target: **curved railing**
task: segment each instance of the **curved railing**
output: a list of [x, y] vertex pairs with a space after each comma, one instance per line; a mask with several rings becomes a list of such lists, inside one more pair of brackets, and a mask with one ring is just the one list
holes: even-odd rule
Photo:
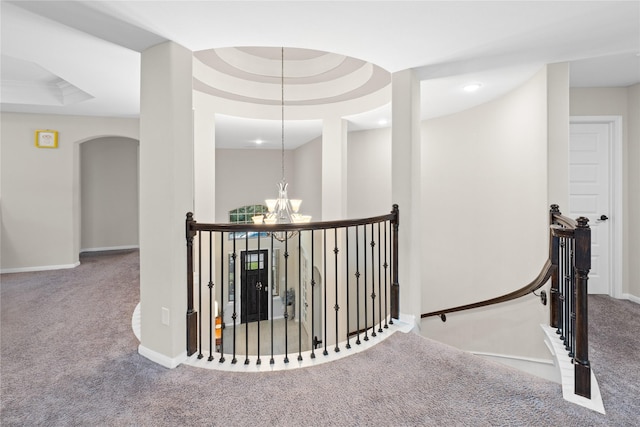
[[[512, 292], [490, 299], [422, 314], [421, 318], [440, 316], [444, 322], [447, 314], [501, 303], [520, 298], [536, 291], [547, 283], [551, 278], [550, 299], [550, 324], [556, 331], [575, 367], [575, 393], [581, 396], [590, 398], [591, 393], [590, 378], [591, 374], [588, 356], [588, 324], [587, 285], [591, 259], [591, 237], [587, 218], [581, 217], [576, 220], [563, 216], [555, 203], [550, 210], [549, 233], [549, 256], [537, 277], [530, 283]], [[543, 290], [540, 294], [543, 304], [547, 304], [547, 295]]]
[[298, 352], [298, 360], [302, 360], [303, 351], [310, 350], [310, 358], [316, 358], [315, 349], [323, 345], [323, 354], [327, 355], [330, 344], [337, 353], [342, 346], [349, 350], [352, 341], [358, 345], [382, 332], [399, 317], [398, 252], [399, 209], [395, 204], [390, 214], [362, 219], [293, 224], [199, 224], [189, 212], [186, 221], [187, 263], [187, 354], [203, 358], [208, 352], [208, 360], [223, 363], [229, 358], [232, 364], [237, 363], [239, 356], [244, 355], [244, 364], [250, 364], [252, 358], [261, 365], [261, 355], [270, 354], [270, 363], [274, 364], [274, 355], [282, 354], [285, 364], [289, 362], [288, 353]]

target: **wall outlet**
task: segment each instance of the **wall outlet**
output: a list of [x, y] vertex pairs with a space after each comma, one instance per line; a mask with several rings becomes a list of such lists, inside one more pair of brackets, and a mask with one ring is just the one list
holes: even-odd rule
[[168, 308], [162, 307], [162, 324], [167, 325], [169, 325], [170, 321], [170, 312]]

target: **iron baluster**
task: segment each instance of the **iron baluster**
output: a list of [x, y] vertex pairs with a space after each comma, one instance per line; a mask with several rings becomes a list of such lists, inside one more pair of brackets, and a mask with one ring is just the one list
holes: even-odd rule
[[375, 248], [374, 225], [375, 224], [371, 223], [371, 240], [370, 244], [371, 248], [371, 279], [372, 289], [371, 293], [372, 315], [372, 331], [371, 336], [373, 337], [377, 336], [375, 328], [375, 300], [376, 296], [375, 291]]
[[338, 329], [339, 323], [339, 311], [338, 298], [339, 294], [338, 285], [338, 255], [339, 251], [338, 246], [338, 239], [337, 228], [334, 228], [334, 258], [335, 266], [334, 264], [335, 280], [335, 303], [334, 307], [335, 311], [335, 347], [334, 351], [339, 353], [340, 349], [338, 345], [339, 341], [339, 333]]
[[346, 283], [345, 281], [346, 299], [346, 339], [347, 341], [345, 346], [348, 350], [351, 348], [350, 341], [350, 326], [349, 321], [350, 313], [349, 290], [349, 240], [348, 236], [349, 234], [349, 230], [347, 226], [345, 229], [345, 255], [346, 259], [345, 264], [345, 275]]
[[324, 328], [323, 332], [324, 340], [324, 346], [323, 355], [328, 355], [327, 346], [327, 285], [327, 261], [326, 250], [327, 246], [326, 235], [326, 228], [323, 232], [323, 242], [324, 254], [325, 254], [324, 258], [323, 267], [324, 293], [323, 297], [324, 303]]
[[316, 285], [314, 271], [315, 262], [314, 259], [315, 251], [314, 238], [315, 232], [311, 229], [311, 266], [312, 270], [311, 279], [311, 293], [312, 305], [311, 312], [311, 324], [312, 324], [310, 337], [311, 339], [311, 353], [310, 357], [314, 360], [316, 356], [315, 353], [315, 337], [316, 339], [315, 330], [315, 287]]
[[215, 327], [215, 313], [213, 313], [213, 299], [214, 301], [213, 289], [214, 285], [213, 280], [213, 272], [212, 268], [213, 260], [212, 237], [212, 233], [210, 230], [209, 233], [209, 281], [208, 285], [209, 289], [209, 331], [210, 353], [207, 361], [214, 361], [213, 352], [213, 331]]
[[[224, 352], [224, 307], [225, 306], [224, 299], [224, 291], [225, 287], [224, 272], [225, 257], [224, 248], [224, 232], [220, 232], [220, 263], [221, 267], [220, 286], [220, 290], [221, 298], [219, 306], [219, 315], [221, 320], [220, 327], [220, 344], [219, 342], [220, 350], [220, 356], [219, 363], [223, 363], [225, 361]], [[228, 271], [228, 275], [230, 275], [232, 271]], [[217, 344], [217, 333], [216, 336], [216, 346]], [[216, 313], [216, 318], [217, 320], [218, 313]], [[228, 284], [228, 280], [226, 283]], [[216, 326], [217, 328], [217, 321]]]
[[355, 230], [356, 252], [356, 270], [355, 274], [356, 280], [356, 331], [357, 335], [356, 344], [359, 345], [361, 344], [360, 337], [360, 288], [359, 255], [359, 244], [358, 227], [356, 224]]
[[298, 346], [299, 350], [297, 360], [301, 361], [303, 360], [302, 353], [302, 312], [302, 284], [303, 280], [302, 273], [302, 241], [301, 243], [302, 231], [298, 235], [298, 276], [299, 280], [298, 293], [298, 301], [299, 305], [298, 314], [299, 317], [298, 322]]
[[384, 276], [384, 280], [385, 302], [385, 311], [384, 315], [385, 323], [384, 328], [388, 328], [387, 318], [388, 316], [387, 310], [388, 304], [388, 284], [387, 280], [388, 276], [387, 250], [388, 246], [387, 237], [387, 220], [384, 223], [384, 272], [385, 270]]
[[232, 315], [233, 325], [233, 352], [231, 364], [237, 363], [236, 352], [237, 321], [237, 282], [235, 279], [235, 271], [237, 271], [236, 262], [237, 255], [236, 246], [236, 232], [232, 233], [233, 237], [233, 251], [232, 256], [234, 268], [234, 288], [233, 311]]
[[[261, 309], [261, 303], [262, 291], [263, 285], [260, 279], [261, 275], [260, 273], [261, 269], [261, 262], [260, 264], [261, 256], [260, 248], [261, 238], [261, 233], [258, 233], [257, 242], [257, 250], [258, 262], [257, 266], [258, 272], [258, 280], [256, 284], [256, 288], [258, 295], [258, 309], [257, 332], [257, 359], [256, 364], [259, 365], [261, 364], [260, 351], [260, 341], [261, 333], [260, 335], [261, 317], [262, 316]], [[247, 325], [249, 321], [247, 317]]]
[[[272, 298], [275, 285], [274, 281], [279, 280], [279, 277], [275, 277], [271, 273], [271, 287], [269, 290], [269, 296], [271, 303], [271, 351], [270, 364], [275, 364], [274, 353], [274, 319], [273, 308], [274, 310], [273, 298]], [[270, 246], [272, 259], [274, 252], [274, 234], [270, 232]], [[273, 272], [274, 264], [273, 259], [272, 260], [272, 270]]]
[[366, 248], [367, 244], [366, 231], [366, 224], [363, 227], [363, 255], [364, 287], [363, 299], [364, 313], [364, 336], [363, 341], [369, 341], [368, 330], [368, 325], [367, 296], [367, 254]]
[[285, 309], [284, 313], [285, 335], [285, 355], [284, 362], [289, 364], [288, 351], [288, 292], [287, 294], [288, 288], [288, 259], [289, 255], [288, 250], [288, 239], [285, 238], [285, 254], [284, 252], [285, 268], [284, 278], [285, 282], [285, 305], [284, 303]]
[[382, 306], [381, 308], [382, 300], [382, 290], [381, 288], [382, 284], [381, 271], [382, 273], [381, 266], [381, 225], [379, 221], [378, 224], [378, 266], [378, 305], [379, 321], [380, 319], [378, 331], [379, 333], [383, 332], [382, 325]]
[[199, 350], [197, 358], [200, 359], [203, 359], [202, 346], [203, 339], [202, 334], [202, 234], [199, 230], [198, 235], [198, 311], [200, 314], [198, 324], [199, 329], [198, 336], [199, 346]]

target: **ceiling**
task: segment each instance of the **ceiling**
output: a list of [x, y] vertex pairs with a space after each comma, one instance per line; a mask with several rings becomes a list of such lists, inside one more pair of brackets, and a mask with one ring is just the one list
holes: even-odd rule
[[[623, 87], [640, 82], [640, 1], [445, 1], [250, 1], [1, 1], [1, 109], [6, 112], [133, 117], [139, 116], [140, 52], [156, 44], [171, 40], [203, 56], [237, 46], [239, 52], [274, 60], [274, 51], [254, 47], [284, 47], [300, 59], [312, 60], [322, 55], [331, 60], [345, 57], [354, 68], [359, 62], [390, 73], [413, 68], [421, 83], [422, 118], [430, 118], [457, 112], [496, 98], [525, 82], [546, 63], [569, 62], [571, 87]], [[216, 125], [218, 147], [250, 147], [256, 138], [278, 142], [265, 148], [279, 148], [280, 124], [221, 116]], [[350, 129], [366, 129], [390, 125], [390, 105], [348, 117]], [[289, 149], [321, 134], [321, 120], [286, 124], [291, 131], [286, 141]], [[463, 92], [463, 85], [478, 81], [483, 87], [474, 93]], [[274, 79], [268, 72], [259, 79]]]

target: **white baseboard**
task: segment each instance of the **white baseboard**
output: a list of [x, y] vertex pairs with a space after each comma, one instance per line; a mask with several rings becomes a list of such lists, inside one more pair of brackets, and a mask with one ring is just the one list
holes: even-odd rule
[[0, 273], [4, 274], [7, 273], [35, 272], [40, 271], [56, 270], [63, 269], [67, 269], [74, 268], [80, 265], [79, 260], [78, 262], [71, 264], [58, 265], [38, 266], [28, 267], [14, 268], [10, 268], [0, 269]]
[[150, 360], [167, 368], [173, 369], [183, 363], [188, 359], [187, 356], [186, 351], [182, 353], [178, 356], [173, 358], [170, 357], [147, 348], [140, 344], [138, 347], [138, 353], [143, 356]]
[[91, 248], [84, 248], [80, 249], [80, 252], [90, 252], [109, 251], [124, 250], [135, 249], [139, 249], [139, 245], [126, 245], [122, 246], [101, 247]]
[[501, 354], [471, 351], [472, 354], [488, 359], [492, 360], [530, 374], [561, 384], [561, 377], [552, 359], [547, 360], [543, 359], [528, 358], [520, 356]]
[[631, 294], [627, 294], [625, 293], [621, 295], [623, 299], [626, 299], [635, 303], [640, 304], [640, 297], [635, 296]]

